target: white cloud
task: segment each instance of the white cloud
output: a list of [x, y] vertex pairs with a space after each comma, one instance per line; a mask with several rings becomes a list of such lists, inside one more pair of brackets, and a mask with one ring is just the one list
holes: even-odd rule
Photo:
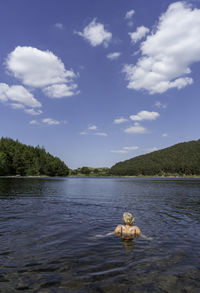
[[133, 16], [135, 13], [135, 11], [133, 10], [131, 10], [127, 12], [125, 16], [126, 21], [127, 20], [130, 20]]
[[154, 120], [156, 119], [161, 115], [157, 112], [141, 111], [139, 112], [135, 115], [131, 115], [130, 118], [130, 119], [135, 121], [150, 120]]
[[129, 151], [133, 151], [138, 149], [138, 146], [129, 146], [127, 147], [123, 147], [123, 149]]
[[26, 107], [22, 104], [12, 103], [9, 105], [14, 109], [23, 109]]
[[95, 131], [99, 128], [95, 125], [89, 125], [87, 129], [88, 130], [85, 130], [79, 133], [82, 135], [89, 135], [104, 136], [108, 136], [108, 134], [104, 132], [93, 132]]
[[57, 83], [64, 83], [68, 75], [74, 76], [74, 72], [67, 72], [64, 67], [64, 65], [61, 60], [50, 51], [42, 51], [32, 47], [23, 47], [17, 46], [8, 56], [6, 63], [7, 63], [7, 67], [13, 74], [17, 78], [22, 81], [22, 83], [29, 86], [38, 87], [42, 87]]
[[155, 103], [155, 106], [158, 108], [163, 108], [163, 109], [167, 108], [167, 105], [162, 103], [158, 101]]
[[97, 128], [97, 126], [96, 125], [92, 125], [88, 127], [88, 130], [96, 130]]
[[61, 122], [57, 120], [50, 118], [45, 118], [41, 121], [44, 123], [50, 125], [57, 125], [61, 124]]
[[149, 29], [147, 27], [141, 26], [139, 28], [138, 26], [135, 32], [133, 32], [129, 33], [132, 43], [136, 43], [137, 42], [146, 36], [147, 33], [149, 33]]
[[57, 98], [68, 97], [80, 93], [77, 91], [76, 93], [75, 90], [77, 87], [77, 85], [75, 84], [70, 85], [64, 84], [55, 84], [44, 88], [43, 91], [45, 94], [46, 95], [51, 98]]
[[77, 94], [75, 90], [78, 86], [73, 82], [76, 77], [75, 73], [71, 70], [66, 70], [64, 65], [62, 61], [55, 55], [49, 51], [42, 51], [36, 48], [32, 47], [25, 47], [17, 46], [8, 56], [6, 62], [7, 69], [12, 73], [14, 77], [18, 79], [25, 85], [38, 88], [45, 88], [44, 92], [55, 97], [67, 96]]
[[48, 125], [56, 125], [65, 124], [68, 122], [64, 120], [65, 121], [60, 121], [50, 118], [45, 118], [39, 121], [35, 120], [32, 120], [28, 123], [35, 125], [47, 124]]
[[40, 102], [34, 98], [34, 97], [27, 89], [20, 85], [16, 85], [10, 86], [4, 83], [0, 83], [0, 101], [4, 102], [8, 101], [7, 102], [13, 101], [16, 102], [20, 104], [20, 106], [16, 106], [16, 103], [15, 103], [11, 106], [17, 108], [24, 106], [35, 108], [40, 107], [42, 106]]
[[91, 23], [87, 26], [84, 28], [83, 32], [74, 32], [85, 39], [94, 47], [103, 44], [105, 48], [106, 46], [107, 48], [108, 44], [112, 38], [112, 33], [111, 33], [104, 29], [104, 25], [102, 23], [98, 23], [97, 24], [96, 19], [93, 19]]
[[112, 153], [116, 153], [123, 154], [128, 153], [128, 151], [124, 150], [111, 150]]
[[63, 24], [61, 23], [56, 23], [54, 26], [57, 28], [62, 30], [63, 28]]
[[84, 131], [80, 132], [81, 135], [88, 135], [88, 132]]
[[132, 20], [129, 20], [127, 24], [128, 24], [128, 26], [132, 27], [134, 23]]
[[167, 137], [169, 135], [167, 133], [163, 133], [162, 136], [163, 137]]
[[0, 83], [0, 101], [3, 102], [9, 101], [7, 100], [9, 99], [6, 93], [8, 92], [9, 88], [9, 86], [8, 85], [4, 83]]
[[126, 74], [126, 77], [128, 81], [128, 88], [138, 90], [143, 89], [147, 90], [150, 94], [162, 93], [171, 88], [181, 89], [187, 85], [192, 84], [193, 80], [192, 78], [185, 76], [191, 73], [190, 66], [194, 63], [200, 61], [200, 9], [193, 9], [185, 2], [175, 2], [170, 5], [165, 13], [161, 15], [155, 32], [148, 36], [146, 40], [141, 45], [141, 52], [142, 56], [135, 65], [130, 64], [125, 66], [123, 70]]
[[115, 52], [107, 54], [107, 58], [111, 60], [114, 60], [118, 58], [121, 54], [120, 52]]
[[104, 132], [97, 132], [95, 133], [94, 134], [94, 135], [101, 136], [108, 136], [108, 134]]
[[128, 121], [129, 120], [123, 117], [121, 117], [116, 119], [112, 122], [115, 124], [121, 124]]
[[112, 153], [116, 153], [123, 154], [127, 153], [131, 151], [134, 151], [138, 149], [138, 146], [128, 146], [126, 147], [121, 148], [123, 149], [117, 150], [111, 150]]
[[18, 109], [16, 110], [20, 109], [25, 110], [23, 111], [29, 114], [34, 116], [42, 114], [42, 110], [31, 108], [26, 108], [23, 104], [15, 103], [10, 103], [9, 105], [14, 109]]
[[154, 147], [146, 149], [147, 154], [148, 153], [153, 152], [158, 150], [158, 148], [157, 147]]
[[131, 134], [142, 134], [147, 133], [147, 129], [142, 126], [138, 123], [136, 122], [134, 125], [134, 126], [129, 127], [124, 130], [124, 132]]
[[7, 91], [6, 94], [8, 98], [9, 99], [13, 101], [20, 102], [18, 103], [23, 104], [27, 106], [35, 108], [36, 107], [41, 107], [41, 103], [35, 99], [31, 93], [26, 89], [23, 86], [19, 85], [12, 85], [14, 86], [10, 86]]
[[35, 120], [31, 120], [29, 123], [32, 125], [38, 125], [39, 123], [39, 122]]
[[36, 110], [32, 108], [30, 109], [24, 109], [25, 112], [31, 115], [36, 116], [42, 114], [42, 111], [40, 110]]
[[89, 135], [104, 136], [108, 136], [108, 134], [104, 132], [92, 132], [96, 130], [97, 130], [97, 126], [95, 125], [91, 125], [87, 128], [88, 129], [79, 133], [82, 135]]

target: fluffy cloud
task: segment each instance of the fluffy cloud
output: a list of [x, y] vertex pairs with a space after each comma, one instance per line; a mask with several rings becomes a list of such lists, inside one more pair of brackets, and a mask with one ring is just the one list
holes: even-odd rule
[[42, 110], [37, 110], [32, 108], [30, 109], [24, 109], [25, 112], [31, 115], [36, 116], [42, 114]]
[[108, 45], [108, 44], [112, 38], [112, 33], [111, 33], [104, 29], [104, 25], [96, 22], [96, 19], [93, 19], [91, 23], [87, 26], [84, 28], [83, 32], [74, 32], [85, 39], [94, 47], [103, 44], [106, 48]]
[[129, 146], [127, 147], [123, 147], [123, 149], [129, 151], [133, 151], [138, 149], [138, 146]]
[[50, 125], [57, 125], [61, 124], [61, 122], [57, 120], [50, 118], [45, 118], [41, 121], [44, 123]]
[[155, 103], [155, 106], [158, 108], [163, 108], [163, 109], [167, 108], [167, 105], [162, 103], [158, 101]]
[[75, 84], [70, 85], [64, 84], [55, 84], [44, 88], [43, 91], [48, 97], [57, 98], [68, 97], [79, 93], [78, 91], [76, 92], [77, 85]]
[[31, 120], [29, 123], [32, 125], [38, 125], [39, 124], [38, 121], [34, 120]]
[[92, 125], [88, 127], [88, 130], [96, 130], [97, 128], [97, 126], [96, 125]]
[[12, 103], [9, 105], [14, 109], [23, 109], [26, 107], [22, 104]]
[[49, 96], [56, 97], [63, 97], [72, 95], [77, 93], [76, 91], [77, 85], [73, 83], [76, 77], [75, 73], [71, 70], [66, 70], [64, 65], [61, 60], [50, 51], [42, 51], [36, 48], [30, 47], [25, 47], [17, 46], [15, 50], [10, 53], [7, 58], [6, 63], [7, 68], [12, 75], [18, 79], [25, 85], [38, 88], [43, 88], [44, 92]]
[[101, 136], [108, 136], [108, 134], [104, 132], [97, 132], [95, 133], [94, 134], [94, 135]]
[[88, 135], [88, 132], [84, 131], [80, 132], [80, 135]]
[[145, 89], [151, 94], [162, 93], [171, 88], [175, 88], [180, 89], [192, 83], [193, 79], [187, 76], [191, 71], [190, 66], [195, 62], [200, 61], [200, 9], [193, 9], [184, 2], [175, 2], [169, 6], [167, 10], [160, 18], [156, 29], [141, 45], [141, 56], [136, 65], [129, 64], [125, 66], [123, 70], [126, 74], [126, 77], [128, 81], [128, 88], [138, 90]]
[[29, 114], [34, 116], [42, 114], [42, 110], [35, 109], [31, 108], [24, 108], [26, 107], [22, 104], [12, 103], [9, 105], [14, 109], [23, 109], [24, 111], [25, 112]]
[[112, 122], [115, 124], [121, 124], [128, 121], [129, 120], [123, 117], [119, 117], [121, 118], [117, 118]]
[[87, 129], [88, 130], [85, 130], [81, 132], [80, 131], [80, 135], [89, 135], [104, 136], [108, 136], [108, 134], [104, 132], [93, 132], [95, 131], [99, 128], [95, 125], [89, 125]]
[[167, 133], [163, 133], [162, 136], [163, 137], [167, 137], [169, 135]]
[[49, 51], [42, 51], [32, 47], [23, 47], [17, 46], [14, 51], [9, 54], [6, 63], [7, 67], [14, 76], [15, 77], [22, 81], [24, 85], [36, 87], [43, 87], [51, 84], [60, 83], [65, 83], [67, 76], [71, 75], [72, 78], [74, 74], [65, 70], [64, 65], [59, 58]]
[[115, 153], [124, 154], [128, 152], [125, 150], [111, 150], [112, 153]]
[[111, 150], [112, 153], [117, 153], [122, 154], [127, 153], [131, 151], [134, 151], [138, 149], [138, 146], [129, 146], [127, 147], [123, 147], [122, 149], [118, 150]]
[[133, 32], [129, 33], [130, 37], [132, 42], [135, 43], [139, 41], [140, 40], [145, 37], [145, 36], [149, 31], [149, 29], [147, 27], [141, 26], [137, 28], [135, 32]]
[[43, 111], [39, 110], [34, 109], [36, 108], [40, 108], [42, 106], [40, 102], [36, 99], [34, 97], [29, 91], [22, 86], [20, 85], [16, 85], [10, 86], [4, 83], [0, 83], [0, 101], [8, 103], [12, 108], [17, 109], [22, 109], [26, 112], [30, 114], [31, 114], [30, 111], [40, 114]]
[[108, 59], [113, 60], [117, 59], [121, 54], [120, 52], [112, 52], [114, 53], [109, 53], [107, 56]]
[[127, 12], [125, 16], [126, 21], [127, 20], [130, 20], [133, 16], [135, 13], [135, 11], [133, 10], [131, 10]]
[[139, 113], [135, 115], [131, 115], [130, 118], [130, 119], [135, 121], [150, 120], [154, 120], [156, 119], [161, 115], [157, 112], [141, 111], [139, 112], [137, 112]]
[[54, 26], [57, 28], [62, 30], [63, 28], [63, 24], [61, 23], [56, 23]]
[[31, 120], [29, 123], [33, 125], [37, 125], [46, 124], [51, 126], [54, 125], [66, 124], [68, 122], [66, 121], [60, 121], [50, 118], [45, 118], [39, 121], [35, 120]]
[[125, 129], [124, 132], [131, 134], [142, 134], [147, 133], [147, 129], [142, 126], [138, 123], [136, 122], [134, 125]]

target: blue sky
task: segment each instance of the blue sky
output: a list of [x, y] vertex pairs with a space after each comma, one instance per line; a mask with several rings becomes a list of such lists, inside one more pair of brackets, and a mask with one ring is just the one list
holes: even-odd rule
[[96, 167], [111, 166], [116, 163], [151, 151], [167, 147], [179, 142], [199, 139], [200, 77], [200, 1], [194, 1], [120, 0], [56, 0], [22, 0], [18, 1], [8, 0], [1, 2], [0, 17], [0, 34], [1, 38], [0, 55], [0, 136], [15, 138], [26, 144], [44, 146], [47, 151], [61, 158], [71, 168], [86, 166]]

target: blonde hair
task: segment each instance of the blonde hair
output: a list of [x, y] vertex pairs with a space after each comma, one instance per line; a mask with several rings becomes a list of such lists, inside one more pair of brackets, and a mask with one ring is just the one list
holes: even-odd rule
[[132, 214], [128, 212], [125, 212], [123, 215], [123, 220], [125, 224], [129, 225], [133, 224], [134, 220], [134, 218]]

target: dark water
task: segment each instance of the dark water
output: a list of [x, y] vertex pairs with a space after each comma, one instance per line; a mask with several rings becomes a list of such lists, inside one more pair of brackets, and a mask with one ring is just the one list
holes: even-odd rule
[[[0, 179], [0, 292], [79, 292], [172, 292], [200, 292], [200, 180], [109, 178], [88, 178], [47, 179]], [[124, 211], [129, 211], [133, 213], [137, 224], [145, 235], [152, 237], [152, 242], [140, 238], [130, 242], [125, 242], [116, 236], [112, 236], [104, 238], [92, 238], [97, 234], [105, 234], [112, 231], [117, 224], [121, 223], [121, 218]]]

